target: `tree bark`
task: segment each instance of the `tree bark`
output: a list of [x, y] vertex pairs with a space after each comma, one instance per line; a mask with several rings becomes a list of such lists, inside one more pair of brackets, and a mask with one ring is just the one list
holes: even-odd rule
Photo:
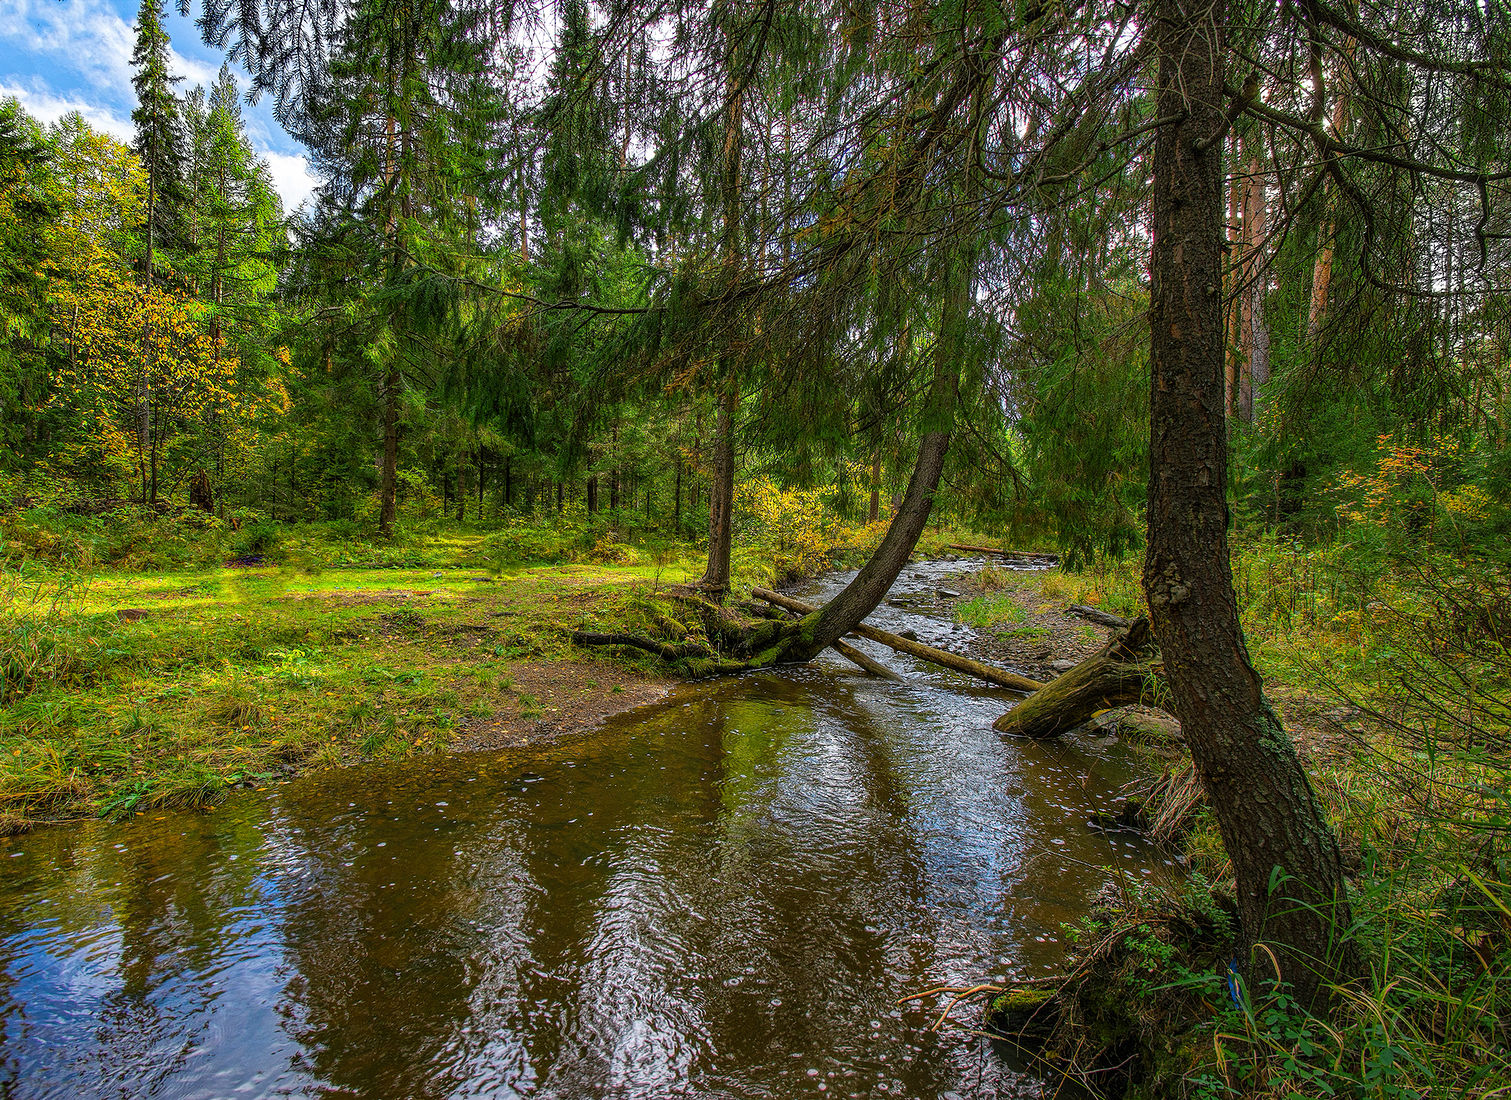
[[731, 365], [727, 365], [724, 386], [717, 419], [710, 498], [710, 527], [708, 560], [704, 574], [697, 586], [711, 599], [721, 604], [728, 592], [731, 574], [730, 565], [734, 484], [735, 450], [734, 436], [739, 397], [738, 384]]
[[396, 474], [397, 460], [399, 372], [392, 364], [385, 372], [383, 387], [383, 451], [380, 493], [379, 534], [384, 537], [392, 536], [396, 512]]
[[[1333, 267], [1336, 225], [1331, 216], [1324, 218], [1319, 230], [1319, 246], [1314, 265], [1306, 334], [1308, 343], [1314, 345], [1320, 334], [1329, 296]], [[1332, 117], [1332, 136], [1339, 140], [1344, 139], [1350, 116], [1350, 93], [1343, 66], [1334, 75], [1336, 97]], [[1329, 177], [1323, 181], [1323, 201], [1327, 203], [1334, 181]], [[1349, 41], [1345, 48], [1345, 56], [1351, 65], [1354, 51], [1353, 42]]]
[[1352, 968], [1352, 956], [1333, 936], [1350, 922], [1337, 840], [1249, 659], [1237, 613], [1228, 551], [1221, 283], [1222, 201], [1219, 135], [1224, 126], [1222, 0], [1186, 8], [1179, 0], [1158, 0], [1154, 29], [1158, 60], [1157, 116], [1180, 119], [1158, 130], [1155, 151], [1151, 277], [1151, 456], [1148, 545], [1143, 582], [1177, 712], [1234, 867], [1244, 943], [1239, 962], [1249, 974], [1253, 945], [1263, 940], [1273, 948], [1282, 975], [1303, 1003], [1317, 1003], [1327, 984]]
[[1265, 291], [1266, 275], [1263, 252], [1267, 219], [1264, 172], [1265, 166], [1263, 147], [1257, 133], [1251, 133], [1240, 143], [1246, 155], [1246, 181], [1243, 198], [1243, 238], [1244, 244], [1242, 326], [1243, 353], [1237, 388], [1236, 415], [1245, 424], [1252, 423], [1255, 404], [1255, 386], [1262, 386], [1268, 379], [1269, 334], [1265, 316]]

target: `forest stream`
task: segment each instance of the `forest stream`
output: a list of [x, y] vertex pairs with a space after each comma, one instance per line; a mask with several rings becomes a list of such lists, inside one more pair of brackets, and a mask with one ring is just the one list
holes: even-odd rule
[[[35, 1097], [731, 1097], [893, 1096], [927, 1098], [1037, 1095], [1038, 1086], [982, 1039], [959, 1027], [931, 1031], [941, 999], [896, 1003], [930, 987], [1045, 974], [1063, 966], [1062, 923], [1079, 920], [1103, 885], [1165, 873], [1163, 857], [1133, 838], [1096, 832], [1086, 825], [1131, 773], [1126, 748], [1112, 740], [1006, 741], [989, 727], [1013, 696], [861, 641], [856, 643], [907, 677], [904, 684], [866, 678], [832, 652], [810, 667], [695, 683], [572, 742], [528, 753], [465, 754], [337, 770], [235, 796], [211, 813], [172, 812], [52, 829], [0, 841], [0, 1096]], [[934, 562], [910, 566], [871, 623], [938, 645], [962, 646], [970, 635], [931, 604], [968, 565]], [[816, 602], [849, 578], [831, 574], [799, 594]]]

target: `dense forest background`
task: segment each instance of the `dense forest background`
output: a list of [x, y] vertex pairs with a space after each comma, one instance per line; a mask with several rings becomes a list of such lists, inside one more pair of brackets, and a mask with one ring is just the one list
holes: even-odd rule
[[[718, 465], [731, 453], [741, 514], [823, 505], [847, 519], [875, 521], [902, 490], [928, 419], [931, 363], [942, 341], [959, 372], [959, 419], [938, 507], [983, 530], [1056, 541], [1075, 565], [1137, 549], [1147, 482], [1148, 261], [1152, 102], [1126, 27], [1067, 14], [1027, 24], [1016, 70], [958, 89], [913, 50], [912, 29], [876, 11], [848, 43], [827, 41], [816, 10], [691, 8], [630, 15], [570, 3], [557, 12], [369, 5], [305, 44], [305, 65], [222, 26], [327, 180], [300, 211], [284, 212], [240, 125], [241, 90], [227, 68], [212, 90], [179, 88], [156, 4], [138, 13], [136, 140], [126, 148], [73, 116], [44, 128], [10, 101], [0, 115], [5, 338], [0, 366], [3, 495], [45, 528], [87, 528], [100, 515], [172, 516], [191, 504], [216, 521], [328, 520], [389, 533], [398, 525], [570, 511], [685, 538], [707, 537], [710, 506], [723, 507]], [[1500, 108], [1456, 68], [1365, 56], [1335, 27], [1324, 51], [1288, 53], [1258, 10], [1234, 21], [1244, 45], [1272, 51], [1254, 93], [1261, 108], [1224, 135], [1228, 404], [1236, 523], [1249, 535], [1343, 546], [1363, 571], [1404, 550], [1500, 555], [1507, 539], [1507, 211], [1499, 185], [1368, 161], [1353, 175], [1329, 174], [1288, 122], [1308, 113], [1341, 143], [1398, 150], [1409, 168], [1500, 163]], [[1475, 51], [1477, 10], [1402, 15], [1398, 34], [1441, 34], [1440, 55]], [[928, 96], [975, 100], [973, 118], [946, 119], [926, 156], [902, 139]], [[970, 267], [967, 315], [949, 318], [950, 261]], [[1052, 84], [1095, 44], [1104, 76]]]

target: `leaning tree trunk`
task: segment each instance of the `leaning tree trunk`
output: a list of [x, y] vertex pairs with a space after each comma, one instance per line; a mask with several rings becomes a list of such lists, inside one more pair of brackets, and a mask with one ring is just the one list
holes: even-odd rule
[[849, 585], [817, 611], [803, 618], [781, 642], [774, 662], [807, 662], [855, 628], [879, 605], [907, 562], [928, 521], [948, 452], [958, 390], [959, 364], [974, 283], [976, 251], [967, 237], [957, 242], [942, 301], [940, 332], [935, 344], [932, 385], [923, 421], [927, 428], [921, 440], [917, 460], [905, 492], [878, 547]]
[[1229, 560], [1223, 377], [1221, 133], [1224, 127], [1222, 0], [1188, 8], [1178, 0], [1158, 0], [1155, 25], [1159, 61], [1157, 115], [1180, 120], [1159, 129], [1155, 147], [1151, 307], [1151, 463], [1144, 586], [1177, 712], [1234, 867], [1244, 943], [1240, 965], [1250, 965], [1253, 945], [1262, 941], [1274, 949], [1282, 975], [1303, 1003], [1310, 1003], [1353, 962], [1334, 934], [1349, 923], [1338, 842], [1249, 660], [1237, 612]]
[[[722, 603], [730, 587], [734, 499], [735, 431], [739, 400], [738, 364], [727, 351], [719, 359], [722, 387], [717, 423], [710, 503], [710, 534], [708, 562], [698, 588], [717, 603]], [[721, 259], [725, 277], [732, 278], [741, 260], [740, 233], [743, 140], [742, 121], [744, 83], [736, 62], [734, 36], [727, 38], [724, 59], [726, 92], [721, 171], [722, 224]]]

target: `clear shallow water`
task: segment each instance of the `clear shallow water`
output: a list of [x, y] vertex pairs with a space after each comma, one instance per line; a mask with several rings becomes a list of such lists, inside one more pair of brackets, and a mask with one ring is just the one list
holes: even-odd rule
[[[691, 685], [581, 741], [527, 756], [464, 756], [339, 771], [236, 797], [213, 813], [148, 815], [121, 826], [89, 824], [0, 841], [0, 1097], [614, 1097], [1027, 1096], [1037, 1087], [973, 1039], [929, 1032], [934, 1004], [897, 1006], [897, 998], [926, 988], [1058, 969], [1060, 922], [1075, 920], [1105, 882], [1159, 872], [1159, 859], [1131, 839], [1102, 836], [1084, 824], [1126, 778], [1122, 747], [1104, 742], [1006, 742], [989, 728], [1012, 697], [866, 644], [910, 679], [901, 685], [863, 679], [837, 657], [808, 668]], [[895, 607], [875, 619], [935, 641], [964, 633]], [[898, 587], [928, 594], [950, 568], [933, 564], [906, 573]]]

